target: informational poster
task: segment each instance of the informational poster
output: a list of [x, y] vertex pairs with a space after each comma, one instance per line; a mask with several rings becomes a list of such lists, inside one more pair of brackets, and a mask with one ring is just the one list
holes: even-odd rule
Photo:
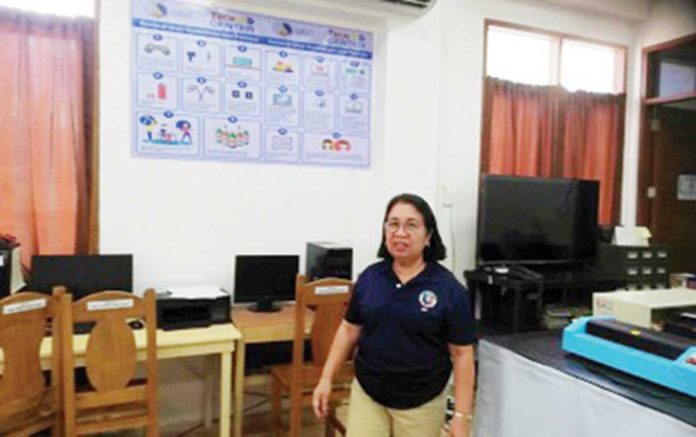
[[334, 165], [365, 167], [370, 165], [373, 37], [371, 33], [176, 1], [132, 0], [132, 60], [134, 156], [295, 164]]

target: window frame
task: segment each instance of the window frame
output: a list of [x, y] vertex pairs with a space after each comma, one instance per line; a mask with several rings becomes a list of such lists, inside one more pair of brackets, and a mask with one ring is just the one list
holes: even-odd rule
[[[556, 83], [549, 83], [548, 86], [561, 86], [561, 70], [564, 40], [603, 46], [617, 50], [622, 54], [623, 60], [618, 63], [621, 68], [617, 70], [614, 79], [615, 84], [620, 82], [617, 94], [626, 94], [627, 87], [628, 51], [627, 45], [620, 44], [566, 33], [552, 31], [531, 26], [524, 25], [493, 19], [484, 19], [484, 42], [483, 65], [483, 79], [487, 78], [488, 44], [488, 33], [490, 27], [497, 27], [531, 33], [535, 33], [555, 38], [556, 42], [552, 45], [554, 50], [549, 61], [549, 66], [553, 73], [550, 78]], [[622, 74], [621, 80], [617, 77], [619, 70]]]

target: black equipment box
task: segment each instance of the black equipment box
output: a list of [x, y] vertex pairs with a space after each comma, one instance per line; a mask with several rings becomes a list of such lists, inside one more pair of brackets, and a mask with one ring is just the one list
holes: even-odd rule
[[586, 329], [588, 334], [640, 350], [672, 360], [675, 360], [694, 344], [692, 341], [685, 337], [679, 336], [673, 334], [650, 330], [639, 326], [614, 320], [598, 319], [592, 319], [587, 322]]
[[198, 327], [206, 327], [212, 324], [227, 323], [231, 321], [230, 296], [223, 296], [215, 298], [201, 298], [193, 299], [169, 297], [167, 293], [161, 293], [157, 295], [157, 322], [158, 328], [166, 330], [182, 329]]
[[12, 260], [11, 258], [12, 254], [12, 249], [0, 247], [0, 297], [8, 296], [10, 294], [11, 282], [11, 278], [12, 268], [11, 270]]
[[352, 248], [340, 246], [329, 242], [308, 242], [306, 249], [306, 265], [305, 272], [308, 280], [312, 281], [323, 278], [331, 277], [352, 280]]
[[17, 285], [13, 283], [13, 270], [14, 264], [18, 261], [12, 258], [20, 255], [16, 249], [19, 245], [17, 242], [4, 239], [0, 234], [0, 298], [3, 297], [8, 296], [14, 291], [13, 286]]
[[627, 290], [641, 290], [670, 288], [670, 260], [669, 247], [662, 245], [644, 246], [619, 246], [607, 244], [600, 244], [597, 251], [596, 266], [602, 274], [625, 279]]

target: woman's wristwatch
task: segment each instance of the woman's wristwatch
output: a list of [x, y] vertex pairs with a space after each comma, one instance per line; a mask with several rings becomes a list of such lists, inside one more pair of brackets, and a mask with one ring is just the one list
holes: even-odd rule
[[453, 418], [466, 421], [468, 423], [472, 422], [473, 415], [470, 413], [465, 413], [458, 411], [455, 410], [453, 413]]

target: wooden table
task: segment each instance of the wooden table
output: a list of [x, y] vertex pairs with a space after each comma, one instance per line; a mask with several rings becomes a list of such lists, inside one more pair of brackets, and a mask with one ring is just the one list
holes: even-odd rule
[[[292, 341], [294, 337], [294, 314], [295, 308], [294, 304], [286, 304], [277, 312], [254, 312], [242, 307], [232, 308], [232, 321], [241, 333], [241, 337], [237, 343], [237, 350], [235, 355], [234, 384], [234, 437], [242, 437], [243, 398], [246, 344], [286, 341]], [[313, 322], [313, 315], [312, 311], [307, 311], [305, 318], [306, 322], [305, 331], [308, 335]]]
[[[232, 355], [235, 350], [235, 343], [240, 337], [240, 333], [233, 324], [217, 324], [204, 328], [195, 328], [169, 331], [157, 330], [157, 360], [196, 356], [220, 355], [220, 436], [226, 437], [230, 436], [230, 422], [232, 379], [232, 368], [231, 363]], [[84, 365], [84, 357], [88, 335], [74, 335], [74, 352], [77, 365]], [[212, 422], [212, 385], [213, 373], [206, 373], [206, 425], [210, 426]], [[139, 360], [145, 360], [145, 330], [134, 331]], [[44, 368], [50, 368], [51, 344], [50, 339], [44, 339], [40, 351]], [[4, 361], [0, 350], [0, 370]]]

